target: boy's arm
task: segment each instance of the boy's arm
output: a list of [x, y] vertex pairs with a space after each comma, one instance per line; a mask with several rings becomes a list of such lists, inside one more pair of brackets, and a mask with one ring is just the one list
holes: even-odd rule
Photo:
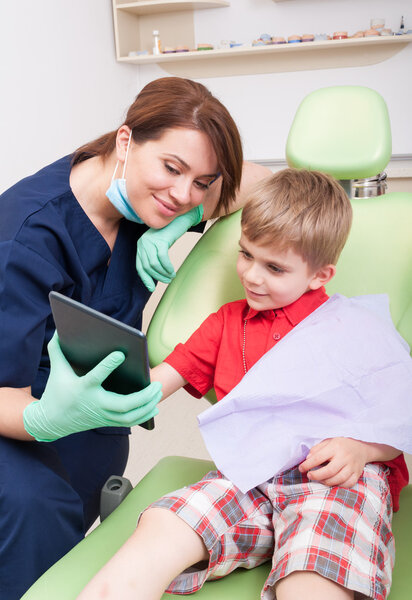
[[163, 400], [184, 386], [187, 382], [174, 368], [167, 363], [163, 362], [152, 369], [150, 371], [151, 382], [158, 381], [162, 383], [162, 400]]
[[356, 484], [360, 477], [366, 464], [372, 462], [385, 462], [395, 458], [402, 453], [395, 448], [382, 444], [369, 443], [349, 438], [339, 437], [324, 440], [312, 447], [305, 461], [300, 464], [299, 469], [302, 473], [306, 472], [309, 479], [331, 486], [351, 487]]

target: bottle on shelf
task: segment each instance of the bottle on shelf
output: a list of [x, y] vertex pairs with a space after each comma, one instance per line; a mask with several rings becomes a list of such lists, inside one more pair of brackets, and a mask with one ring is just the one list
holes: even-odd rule
[[161, 44], [159, 36], [159, 31], [157, 30], [153, 30], [153, 55], [159, 55], [162, 53], [161, 48]]

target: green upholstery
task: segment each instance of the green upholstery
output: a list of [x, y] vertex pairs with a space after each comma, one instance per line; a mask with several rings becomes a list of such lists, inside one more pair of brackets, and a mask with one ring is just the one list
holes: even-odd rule
[[[412, 219], [412, 194], [389, 194], [372, 200], [353, 200], [354, 222], [349, 240], [339, 262], [337, 275], [328, 288], [329, 293], [340, 292], [348, 296], [369, 293], [388, 293], [391, 300], [391, 310], [394, 321], [404, 337], [412, 344], [412, 237], [409, 232]], [[204, 317], [223, 303], [242, 296], [242, 291], [236, 279], [235, 266], [239, 233], [239, 212], [217, 222], [200, 240], [179, 270], [176, 278], [167, 289], [152, 320], [148, 334], [151, 358], [154, 363], [162, 360], [178, 341], [188, 336]], [[72, 600], [92, 576], [122, 544], [134, 529], [139, 512], [149, 503], [166, 492], [198, 479], [212, 467], [210, 462], [192, 459], [172, 457], [163, 460], [141, 481], [120, 506], [96, 529], [38, 580], [21, 600]], [[410, 568], [412, 531], [412, 485], [401, 494], [401, 510], [393, 517], [397, 554], [390, 600], [409, 600], [411, 596], [412, 572]], [[193, 597], [205, 600], [251, 600], [259, 597], [259, 591], [270, 567], [268, 564], [251, 571], [239, 570], [221, 581], [208, 583]], [[178, 596], [164, 595], [165, 599]]]
[[337, 86], [317, 90], [306, 96], [299, 106], [289, 133], [286, 148], [287, 163], [292, 167], [315, 169], [326, 172], [341, 180], [365, 178], [378, 174], [386, 167], [391, 155], [391, 132], [388, 111], [384, 100], [378, 93], [369, 88], [357, 86]]

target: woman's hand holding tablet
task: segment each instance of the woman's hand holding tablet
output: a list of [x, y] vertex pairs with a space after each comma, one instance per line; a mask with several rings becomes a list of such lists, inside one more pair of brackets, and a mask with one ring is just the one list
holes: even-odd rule
[[146, 338], [141, 332], [69, 298], [52, 291], [49, 296], [57, 331], [48, 345], [51, 366], [49, 378], [41, 400], [30, 403], [24, 411], [24, 422], [26, 430], [38, 441], [51, 441], [80, 431], [109, 426], [123, 426], [128, 427], [140, 424], [149, 429], [154, 427], [153, 418], [158, 412], [157, 405], [162, 396], [160, 382], [150, 383]]
[[60, 347], [57, 334], [55, 334], [49, 343], [48, 348], [51, 361], [51, 371], [45, 390], [40, 400], [30, 403], [24, 411], [25, 429], [38, 441], [51, 441], [81, 431], [108, 426], [133, 426], [153, 418], [158, 412], [157, 405], [162, 396], [160, 382], [151, 383], [141, 391], [125, 395], [104, 390], [100, 384], [126, 359], [122, 352], [116, 351], [107, 356], [95, 367], [85, 375], [77, 376], [64, 356]]

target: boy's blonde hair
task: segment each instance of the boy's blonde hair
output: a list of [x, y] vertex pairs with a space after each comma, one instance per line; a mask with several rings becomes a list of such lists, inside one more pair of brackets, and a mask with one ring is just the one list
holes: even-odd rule
[[264, 245], [269, 244], [284, 252], [290, 246], [296, 252], [300, 254], [310, 267], [316, 270], [328, 264], [336, 264], [348, 236], [352, 221], [352, 206], [344, 190], [334, 178], [321, 172], [287, 168], [278, 172], [258, 184], [250, 194], [242, 213], [241, 223], [243, 232], [250, 241]]

